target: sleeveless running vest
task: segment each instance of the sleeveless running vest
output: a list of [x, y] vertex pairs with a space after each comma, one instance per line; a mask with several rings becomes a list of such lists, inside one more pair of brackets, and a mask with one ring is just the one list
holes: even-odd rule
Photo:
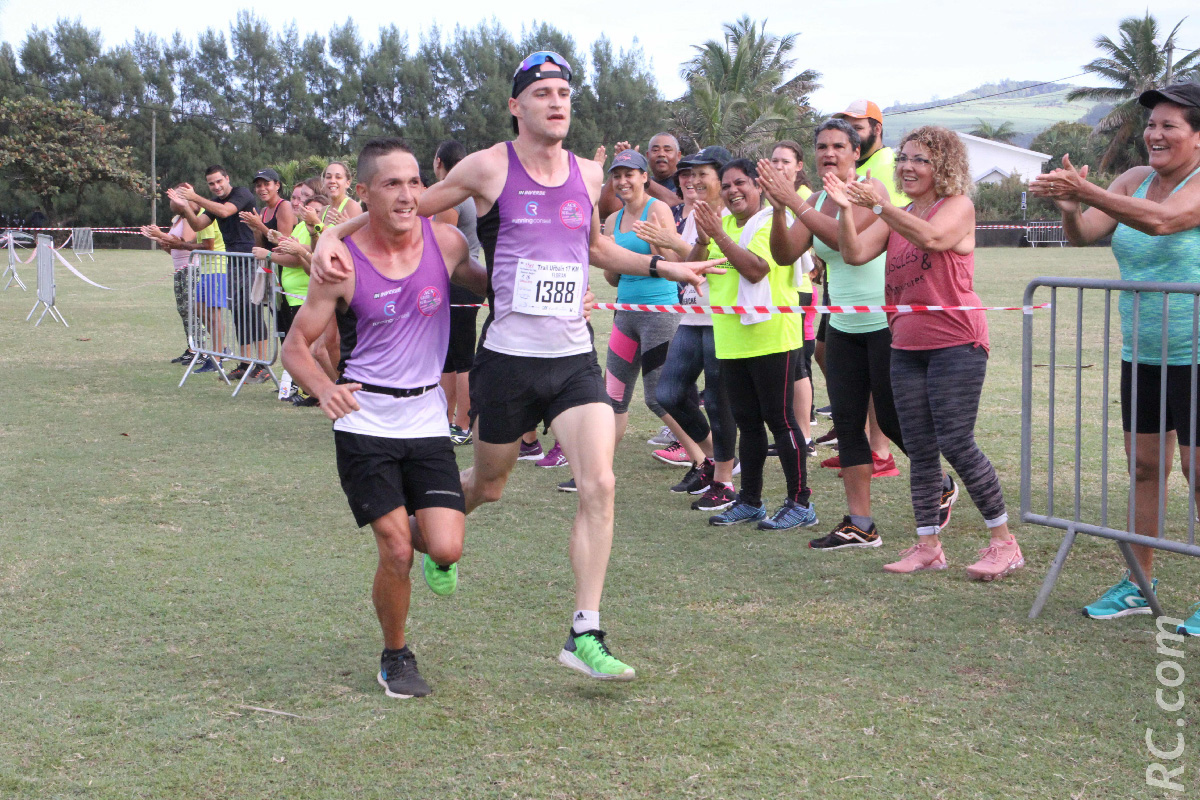
[[507, 142], [508, 164], [506, 182], [491, 211], [479, 221], [478, 232], [488, 260], [490, 312], [481, 336], [481, 346], [493, 351], [514, 356], [562, 357], [594, 351], [591, 330], [582, 316], [583, 297], [588, 285], [589, 247], [593, 206], [574, 154], [568, 153], [569, 173], [565, 183], [555, 187], [545, 186], [532, 179], [523, 167], [511, 142]]
[[422, 217], [423, 253], [415, 272], [397, 281], [381, 274], [350, 238], [345, 239], [353, 260], [356, 286], [347, 311], [338, 315], [339, 329], [344, 332], [344, 376], [347, 380], [394, 388], [413, 389], [434, 385], [433, 389], [417, 396], [401, 398], [361, 390], [354, 395], [360, 409], [334, 422], [333, 429], [386, 438], [427, 438], [447, 435], [445, 396], [438, 385], [448, 346], [449, 330], [448, 273], [429, 220]]
[[344, 376], [350, 380], [394, 388], [410, 389], [437, 384], [440, 379], [449, 337], [449, 283], [447, 270], [428, 219], [422, 217], [423, 253], [416, 270], [405, 278], [393, 280], [381, 274], [349, 237], [345, 240], [352, 256], [355, 275], [354, 295], [349, 305], [354, 316], [356, 335], [353, 349], [346, 361]]

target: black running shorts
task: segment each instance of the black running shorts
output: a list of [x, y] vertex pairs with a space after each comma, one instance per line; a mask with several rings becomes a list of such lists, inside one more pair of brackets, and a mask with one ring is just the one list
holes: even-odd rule
[[472, 367], [476, 342], [476, 331], [479, 308], [452, 307], [450, 311], [450, 331], [448, 349], [442, 373], [456, 373], [469, 371]]
[[497, 353], [481, 347], [476, 354], [470, 377], [471, 418], [478, 421], [478, 439], [489, 444], [510, 444], [543, 422], [549, 426], [561, 412], [574, 407], [594, 403], [610, 404], [595, 351], [563, 357], [523, 357]]
[[[1194, 406], [1197, 410], [1197, 418], [1200, 419], [1200, 397], [1191, 398], [1191, 365], [1168, 365], [1166, 392], [1166, 431], [1176, 431], [1179, 444], [1183, 446], [1193, 446], [1200, 438], [1191, 429], [1191, 415]], [[1158, 434], [1160, 427], [1161, 386], [1162, 368], [1159, 364], [1139, 363], [1137, 373], [1138, 402], [1137, 415], [1137, 432]], [[1132, 429], [1132, 363], [1122, 360], [1120, 380], [1121, 402], [1123, 430], [1129, 433]]]
[[407, 439], [380, 437], [335, 430], [335, 445], [339, 478], [358, 526], [362, 527], [403, 506], [410, 512], [433, 507], [447, 508], [465, 512], [465, 502], [453, 446], [448, 436]]

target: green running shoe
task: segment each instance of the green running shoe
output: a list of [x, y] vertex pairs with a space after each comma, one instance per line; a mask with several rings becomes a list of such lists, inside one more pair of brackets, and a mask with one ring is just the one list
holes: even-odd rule
[[614, 657], [604, 642], [605, 632], [600, 630], [591, 630], [576, 635], [572, 629], [564, 646], [558, 657], [559, 662], [590, 677], [602, 680], [631, 681], [636, 677], [635, 670]]
[[423, 561], [423, 570], [426, 583], [433, 592], [440, 596], [448, 596], [455, 592], [457, 585], [457, 562], [444, 568], [438, 565], [426, 554]]
[[1189, 610], [1193, 612], [1189, 618], [1184, 621], [1184, 623], [1177, 628], [1177, 634], [1188, 636], [1200, 636], [1200, 603], [1196, 603]]
[[[1104, 620], [1137, 614], [1152, 614], [1147, 601], [1136, 584], [1129, 580], [1128, 570], [1120, 582], [1111, 587], [1098, 601], [1083, 608], [1082, 612], [1084, 616], [1094, 619]], [[1152, 591], [1156, 589], [1157, 579], [1152, 580]]]

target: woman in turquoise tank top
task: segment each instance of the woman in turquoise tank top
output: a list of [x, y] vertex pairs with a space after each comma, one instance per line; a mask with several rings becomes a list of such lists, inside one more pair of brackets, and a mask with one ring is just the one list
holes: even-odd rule
[[[1065, 155], [1062, 168], [1038, 177], [1030, 186], [1035, 195], [1051, 198], [1062, 211], [1064, 232], [1073, 245], [1086, 245], [1111, 233], [1113, 251], [1123, 280], [1200, 283], [1200, 130], [1200, 83], [1187, 83], [1142, 93], [1139, 103], [1152, 110], [1143, 134], [1150, 165], [1132, 169], [1121, 175], [1106, 190], [1087, 181], [1088, 166], [1077, 170]], [[1132, 325], [1133, 297], [1123, 292], [1120, 301], [1123, 340], [1121, 380], [1122, 417], [1127, 456], [1137, 435], [1137, 464], [1133, 467], [1136, 507], [1133, 531], [1146, 536], [1157, 537], [1160, 475], [1158, 465], [1162, 370], [1166, 370], [1166, 458], [1170, 464], [1178, 440], [1183, 474], [1200, 476], [1200, 455], [1196, 453], [1197, 431], [1191, 429], [1191, 412], [1200, 407], [1200, 398], [1191, 395], [1193, 294], [1170, 295], [1166, 322], [1162, 317], [1162, 295], [1145, 293], [1140, 300], [1138, 331]], [[1083, 612], [1094, 620], [1152, 612], [1138, 587], [1126, 576]], [[1154, 549], [1132, 546], [1147, 577], [1151, 576]], [[1200, 610], [1179, 626], [1179, 632], [1200, 636]], [[1135, 380], [1138, 400], [1135, 427], [1130, 401]], [[1164, 325], [1169, 345], [1166, 363], [1161, 360]], [[1137, 363], [1131, 363], [1136, 335]], [[1081, 202], [1090, 207], [1081, 213]]]
[[[670, 463], [686, 467], [705, 462], [704, 453], [657, 401], [657, 385], [670, 343], [680, 319], [678, 314], [635, 311], [615, 311], [606, 360], [606, 386], [616, 417], [617, 442], [621, 440], [627, 427], [629, 406], [640, 370], [646, 406], [672, 430], [685, 454]], [[659, 226], [674, 228], [674, 221], [669, 206], [650, 197], [645, 189], [648, 167], [645, 157], [635, 150], [624, 150], [615, 156], [609, 172], [613, 177], [613, 186], [624, 207], [606, 219], [604, 230], [623, 248], [647, 255], [661, 255], [675, 261], [680, 258], [672, 249], [654, 247], [633, 232], [633, 222], [650, 220]], [[607, 281], [618, 288], [617, 303], [671, 305], [679, 302], [677, 284], [666, 279], [625, 275], [605, 272]]]

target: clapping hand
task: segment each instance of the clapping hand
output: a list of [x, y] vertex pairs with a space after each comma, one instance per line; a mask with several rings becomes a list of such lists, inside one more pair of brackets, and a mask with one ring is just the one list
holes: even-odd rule
[[877, 205], [882, 206], [890, 204], [890, 199], [871, 178], [871, 173], [869, 169], [864, 180], [847, 184], [843, 183], [845, 194], [852, 203], [861, 207], [872, 208]]
[[607, 157], [607, 150], [604, 144], [600, 144], [596, 149], [592, 160], [603, 166]]
[[242, 221], [250, 227], [265, 236], [268, 234], [268, 229], [257, 211], [253, 209], [252, 210], [240, 212], [239, 216]]
[[759, 175], [757, 182], [767, 199], [775, 209], [789, 209], [795, 213], [800, 203], [799, 196], [793, 187], [789, 185], [782, 173], [768, 159], [760, 159], [757, 166]]
[[651, 219], [634, 221], [632, 225], [633, 232], [642, 240], [653, 246], [665, 250], [687, 253], [690, 249], [673, 227], [664, 226]]
[[832, 172], [828, 172], [823, 177], [823, 183], [827, 196], [841, 209], [846, 210], [851, 208], [851, 202], [847, 194], [847, 184]]
[[698, 238], [698, 243], [707, 245], [709, 241], [717, 236], [722, 230], [720, 219], [716, 211], [704, 201], [697, 201], [694, 206], [693, 214], [695, 215]]
[[1064, 154], [1062, 161], [1063, 167], [1038, 176], [1030, 184], [1030, 190], [1035, 196], [1050, 198], [1060, 210], [1069, 212], [1079, 210], [1080, 192], [1086, 181], [1090, 166], [1086, 165], [1077, 170], [1070, 161], [1069, 154]]

